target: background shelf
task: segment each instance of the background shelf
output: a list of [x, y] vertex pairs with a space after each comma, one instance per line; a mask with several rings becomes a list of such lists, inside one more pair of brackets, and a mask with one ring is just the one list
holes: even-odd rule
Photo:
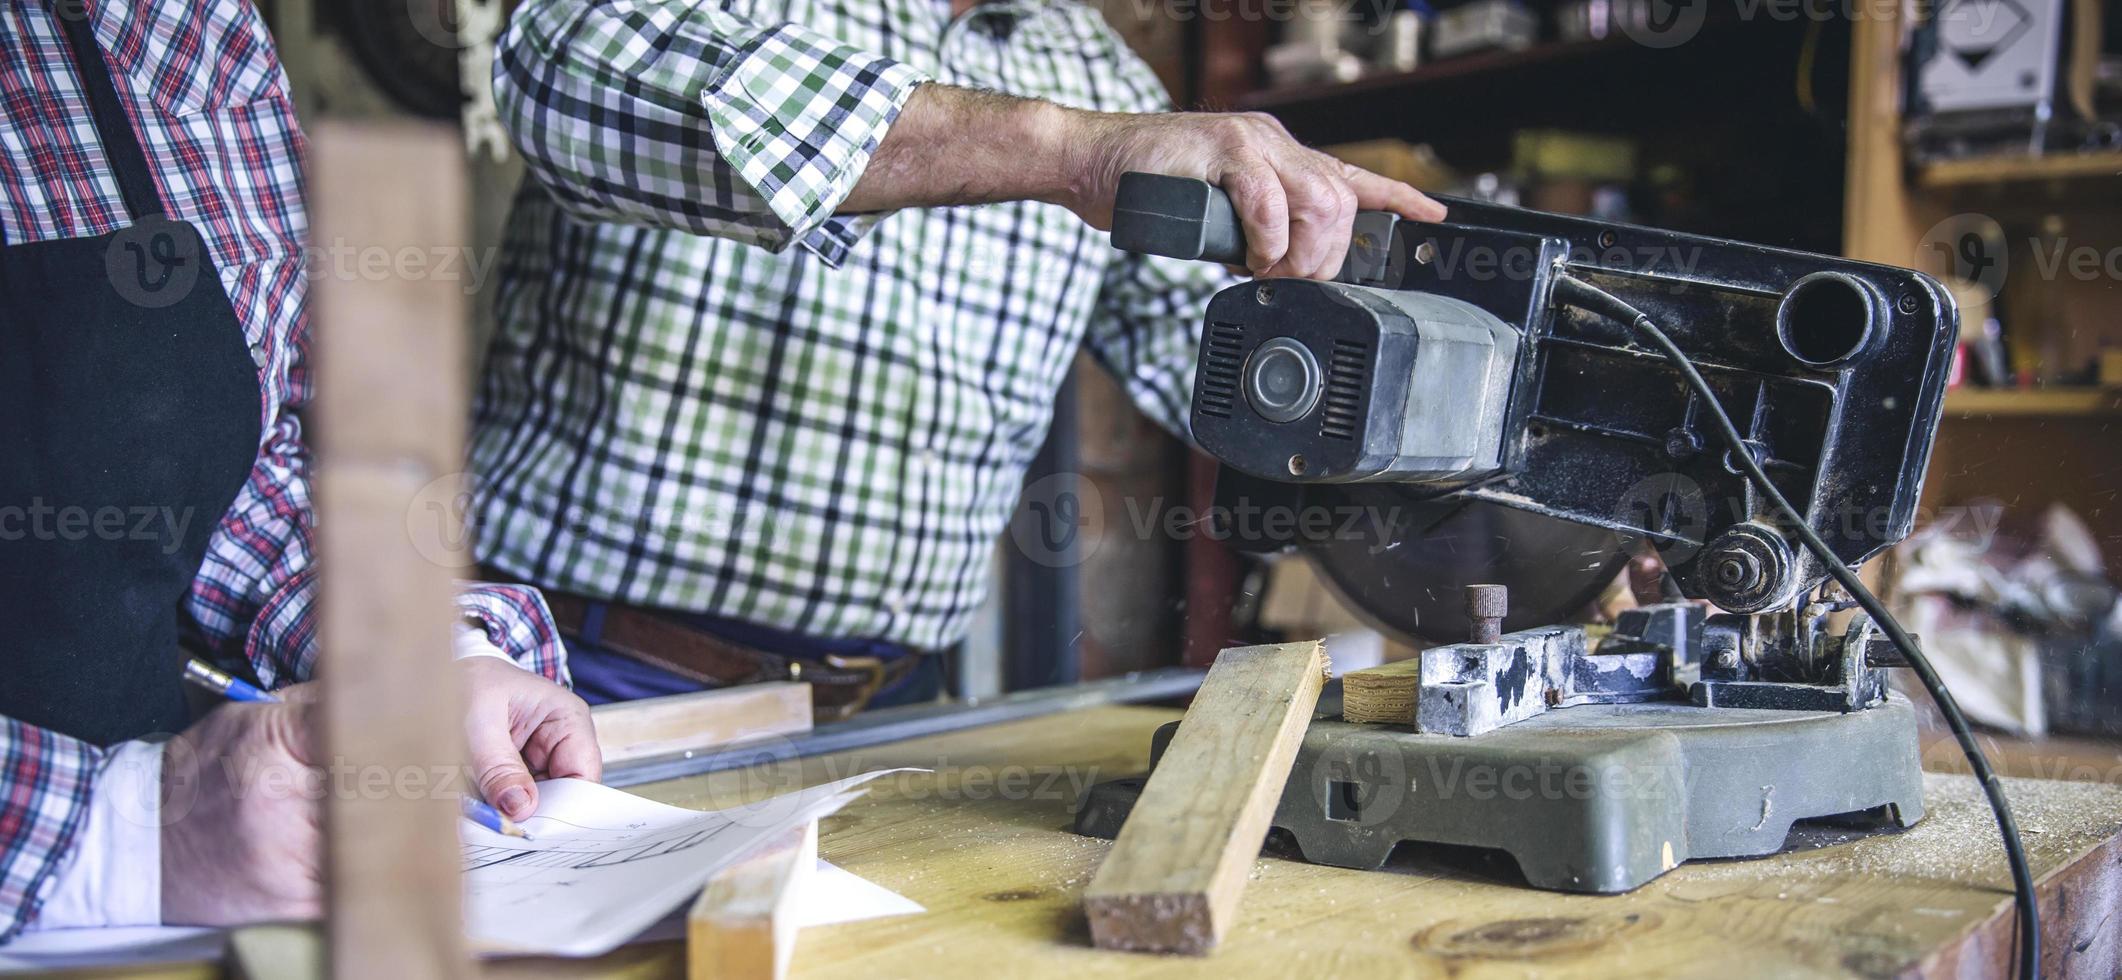
[[2122, 414], [2122, 389], [2078, 388], [1990, 389], [1980, 388], [1962, 388], [1948, 391], [1945, 401], [1945, 419], [2072, 417], [2096, 417]]
[[1918, 168], [1915, 180], [1919, 186], [1935, 189], [1957, 188], [1995, 184], [2023, 184], [2054, 180], [2109, 180], [2122, 182], [2122, 150], [2092, 153], [2056, 154], [2036, 157], [2024, 156], [1980, 157], [1931, 163]]

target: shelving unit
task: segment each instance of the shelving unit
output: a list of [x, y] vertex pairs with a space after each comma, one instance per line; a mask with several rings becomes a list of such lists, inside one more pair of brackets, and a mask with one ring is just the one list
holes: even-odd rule
[[1255, 91], [1237, 99], [1236, 108], [1261, 111], [1293, 110], [1377, 92], [1412, 94], [1426, 86], [1451, 80], [1495, 76], [1503, 72], [1536, 71], [1627, 51], [1631, 45], [1625, 37], [1615, 36], [1598, 40], [1579, 42], [1545, 42], [1522, 50], [1483, 53], [1428, 63], [1410, 71], [1368, 75], [1350, 82], [1326, 82]]
[[[1858, 20], [1853, 37], [1844, 250], [1846, 255], [1946, 275], [1955, 252], [1922, 243], [1972, 217], [1992, 220], [2005, 230], [2008, 263], [1995, 302], [2015, 351], [2053, 362], [2048, 369], [2071, 369], [2102, 344], [2122, 343], [2122, 282], [2082, 279], [2053, 261], [2051, 232], [2058, 228], [2071, 247], [2112, 248], [2122, 227], [2112, 213], [2122, 187], [2122, 152], [1979, 158], [1912, 166], [1903, 152], [1900, 106], [1903, 80], [1899, 55], [1900, 7]], [[1980, 498], [2004, 502], [2007, 521], [2030, 519], [2055, 502], [2069, 507], [2091, 525], [2106, 551], [2109, 574], [2122, 578], [2122, 512], [2113, 494], [2122, 467], [2122, 439], [2107, 434], [2122, 418], [2122, 389], [2063, 388], [1951, 391], [1925, 482], [1923, 512], [1931, 514]]]
[[1949, 391], [1946, 397], [1944, 418], [1948, 421], [1961, 420], [2048, 418], [2107, 418], [2122, 415], [2122, 389], [2084, 388], [1997, 389], [1965, 388]]
[[2015, 156], [1983, 157], [1937, 162], [1922, 166], [1916, 171], [1916, 183], [1919, 188], [1934, 190], [2003, 184], [2027, 184], [2049, 181], [2108, 181], [2122, 187], [2122, 151], [2054, 154], [2043, 156]]

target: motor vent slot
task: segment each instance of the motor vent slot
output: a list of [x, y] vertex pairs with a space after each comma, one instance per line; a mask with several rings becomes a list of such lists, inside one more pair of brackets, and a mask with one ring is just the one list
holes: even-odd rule
[[1371, 343], [1337, 338], [1333, 343], [1329, 360], [1328, 373], [1320, 433], [1322, 437], [1346, 441], [1354, 439], [1363, 418], [1371, 361]]
[[1244, 332], [1241, 324], [1212, 321], [1204, 341], [1202, 368], [1196, 399], [1196, 407], [1203, 415], [1229, 420], [1239, 389], [1241, 372], [1244, 360]]

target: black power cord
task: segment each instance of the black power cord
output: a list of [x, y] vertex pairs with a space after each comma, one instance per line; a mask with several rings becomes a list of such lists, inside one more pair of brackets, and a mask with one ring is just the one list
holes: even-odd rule
[[1833, 554], [1825, 543], [1773, 484], [1753, 456], [1733, 422], [1689, 358], [1643, 313], [1608, 292], [1564, 274], [1556, 279], [1555, 296], [1561, 302], [1626, 323], [1658, 347], [1683, 376], [1703, 404], [1747, 479], [1775, 506], [1802, 542], [1894, 644], [1938, 707], [1985, 792], [1997, 823], [2014, 883], [2018, 925], [2019, 977], [2038, 980], [2040, 958], [2040, 930], [2036, 891], [2025, 851], [2000, 781], [1977, 743], [1962, 711], [1915, 642], [1853, 571]]

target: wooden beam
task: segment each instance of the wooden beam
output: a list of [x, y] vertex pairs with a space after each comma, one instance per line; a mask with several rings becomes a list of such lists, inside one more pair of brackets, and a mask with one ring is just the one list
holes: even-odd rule
[[796, 901], [803, 884], [809, 879], [818, 859], [818, 828], [814, 820], [768, 841], [756, 852], [712, 877], [689, 911], [687, 930], [687, 973], [690, 980], [781, 980], [786, 976], [797, 932]]
[[1343, 675], [1343, 720], [1352, 723], [1414, 724], [1420, 689], [1421, 657], [1349, 672]]
[[766, 737], [806, 732], [812, 729], [813, 718], [810, 685], [802, 682], [771, 682], [595, 706], [590, 710], [605, 765], [693, 750], [697, 751]]
[[315, 483], [320, 571], [321, 736], [332, 769], [325, 812], [329, 965], [337, 980], [415, 980], [466, 975], [471, 967], [462, 926], [456, 800], [463, 782], [462, 707], [450, 655], [454, 611], [451, 570], [422, 556], [408, 527], [416, 496], [429, 484], [461, 469], [465, 427], [466, 309], [461, 283], [440, 276], [407, 274], [407, 257], [435, 256], [464, 242], [465, 184], [461, 145], [450, 129], [432, 125], [324, 123], [312, 128], [313, 247], [329, 259], [313, 279], [318, 464]]
[[1306, 642], [1230, 649], [1219, 655], [1083, 898], [1094, 942], [1101, 948], [1204, 954], [1212, 950], [1230, 924], [1328, 672], [1323, 642]]

